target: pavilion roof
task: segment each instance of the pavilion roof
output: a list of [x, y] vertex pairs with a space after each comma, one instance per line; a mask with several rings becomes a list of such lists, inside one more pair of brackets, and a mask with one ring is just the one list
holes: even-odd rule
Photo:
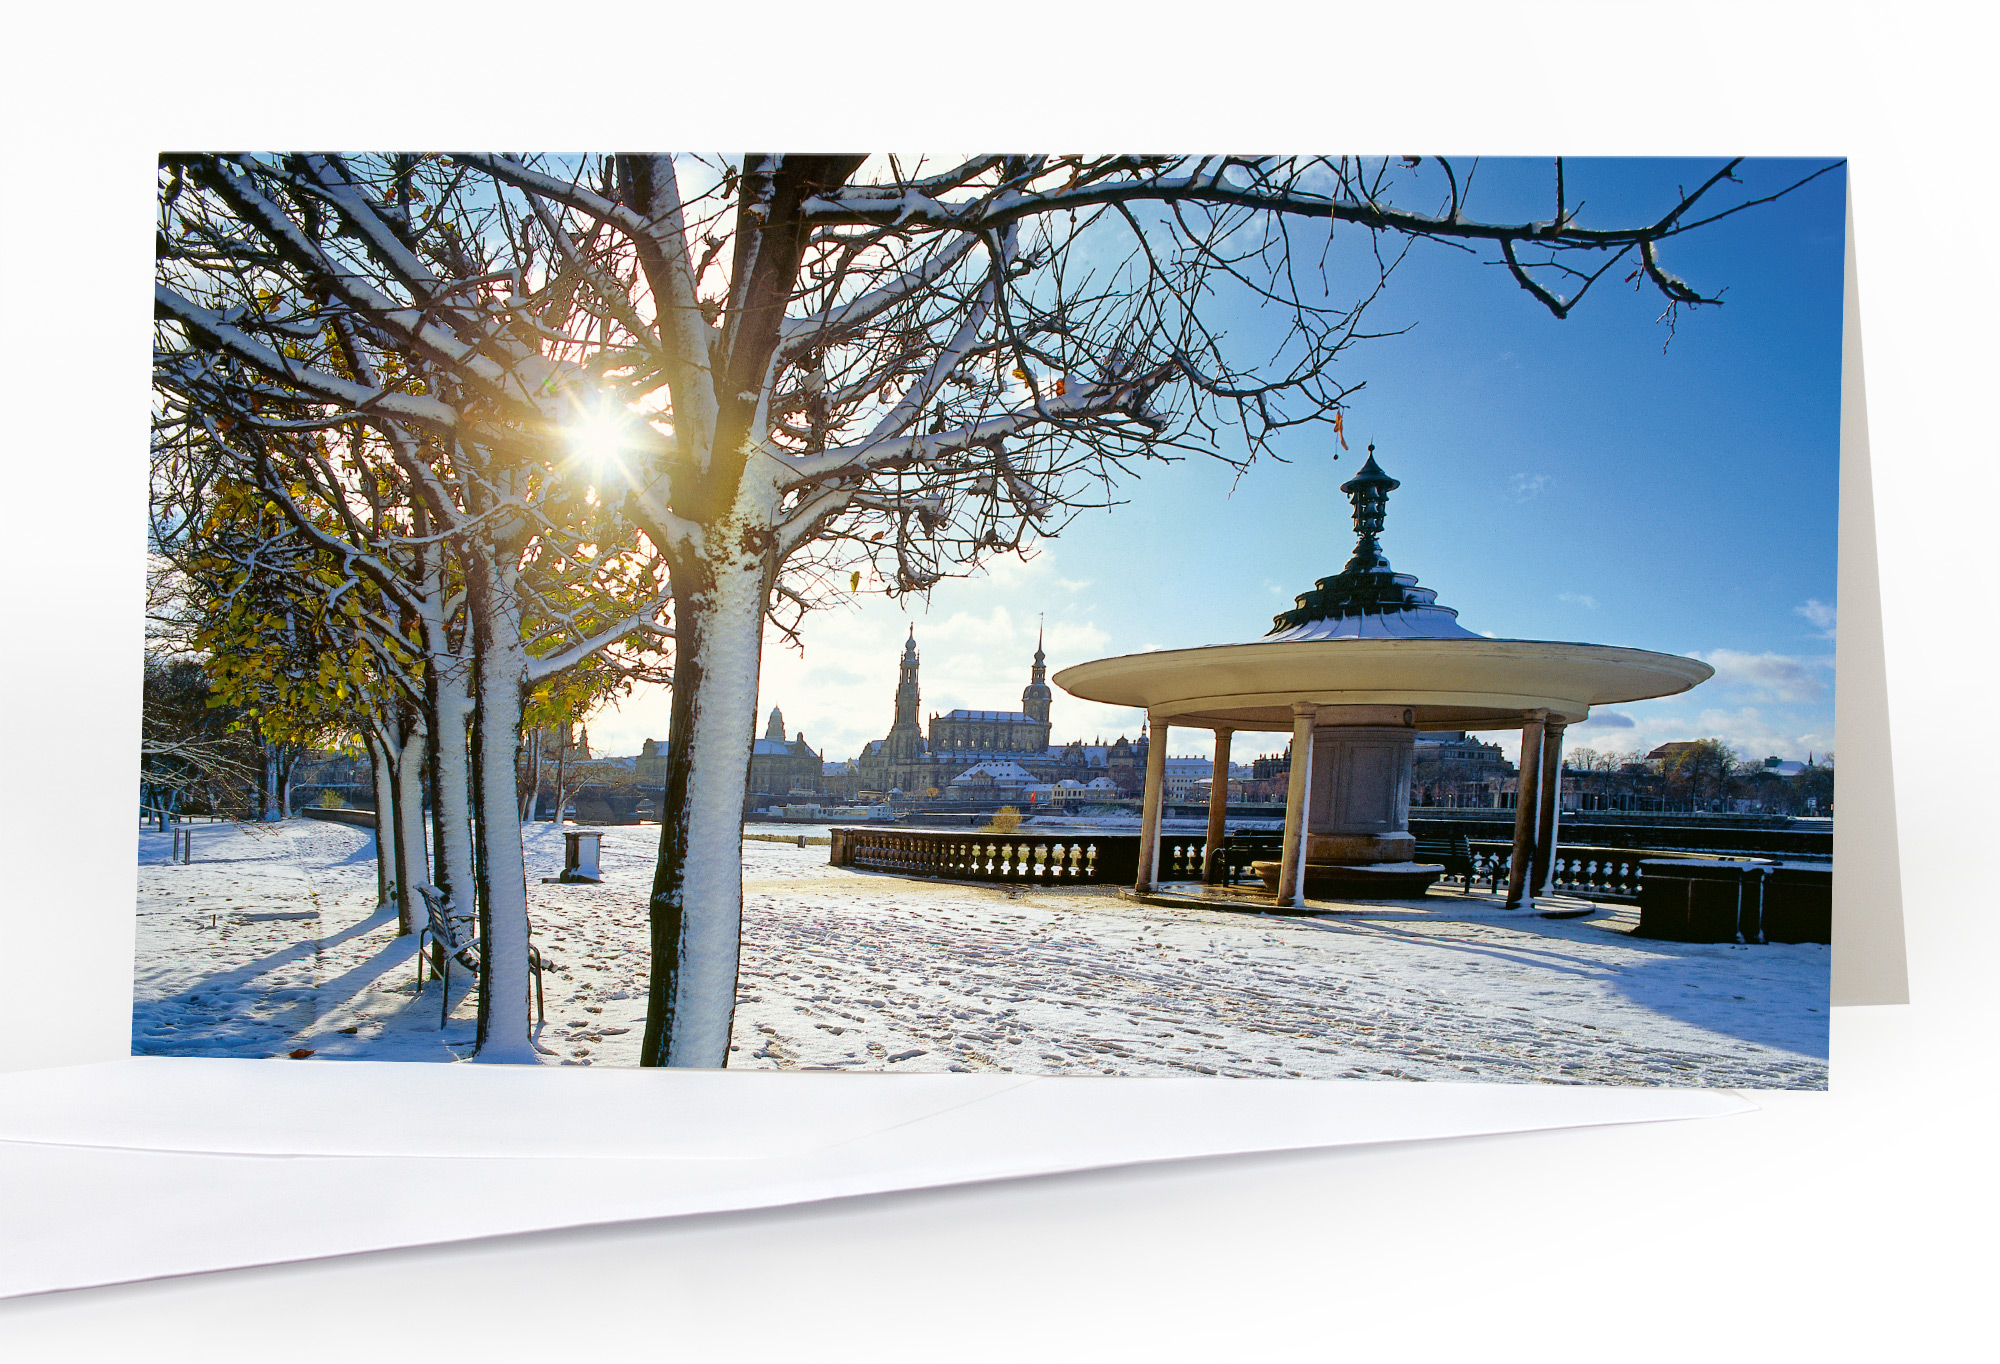
[[1587, 719], [1591, 707], [1685, 692], [1714, 674], [1708, 664], [1686, 657], [1589, 643], [1495, 639], [1468, 629], [1412, 575], [1394, 571], [1380, 546], [1388, 492], [1400, 485], [1374, 461], [1372, 445], [1366, 465], [1342, 490], [1352, 498], [1358, 543], [1342, 571], [1320, 580], [1257, 641], [1125, 656], [1076, 665], [1057, 674], [1054, 681], [1082, 699], [1137, 708], [1180, 725], [1274, 731], [1292, 729], [1294, 704], [1344, 708], [1345, 722], [1400, 725], [1435, 731], [1515, 727], [1540, 712], [1570, 724]]

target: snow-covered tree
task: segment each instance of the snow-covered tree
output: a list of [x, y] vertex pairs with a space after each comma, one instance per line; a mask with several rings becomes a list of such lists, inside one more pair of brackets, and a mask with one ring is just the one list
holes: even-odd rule
[[[274, 230], [254, 246], [240, 227], [245, 210], [271, 228], [285, 176], [255, 159], [192, 158], [163, 176], [155, 447], [180, 461], [169, 483], [200, 487], [236, 479], [285, 527], [267, 538], [320, 556], [318, 591], [341, 606], [384, 677], [414, 700], [423, 722], [376, 735], [375, 750], [394, 769], [404, 824], [418, 818], [421, 763], [430, 761], [441, 879], [452, 902], [476, 901], [481, 929], [480, 1054], [488, 1059], [529, 1059], [526, 889], [519, 834], [515, 760], [524, 708], [538, 689], [585, 666], [642, 655], [664, 635], [665, 570], [575, 471], [567, 448], [549, 439], [512, 439], [500, 425], [471, 440], [428, 420], [431, 387], [460, 396], [455, 378], [438, 375], [422, 349], [402, 346], [328, 284], [331, 270], [350, 294], [370, 287], [335, 245], [302, 259], [297, 248], [318, 229]], [[354, 206], [361, 191], [327, 158], [292, 162], [330, 176], [326, 190]], [[476, 232], [433, 242], [443, 263], [466, 273]], [[515, 362], [534, 355], [532, 334], [493, 343]], [[244, 572], [273, 572], [273, 551], [253, 546]], [[342, 400], [372, 384], [393, 411]], [[388, 274], [425, 268], [415, 255], [389, 252]], [[378, 696], [377, 720], [402, 715], [397, 699]], [[422, 879], [414, 859], [404, 859], [399, 880]]]
[[397, 906], [401, 932], [417, 932], [425, 914], [415, 889], [430, 879], [423, 819], [423, 776], [429, 726], [410, 653], [396, 631], [379, 628], [386, 615], [380, 595], [366, 579], [350, 578], [340, 560], [299, 532], [258, 489], [223, 475], [212, 484], [216, 502], [196, 532], [174, 547], [183, 565], [187, 610], [201, 624], [193, 637], [218, 702], [240, 706], [265, 743], [268, 787], [271, 752], [278, 752], [285, 779], [267, 819], [289, 812], [284, 788], [297, 755], [335, 730], [359, 735], [370, 757], [376, 791], [377, 852], [383, 903]]
[[[741, 895], [738, 835], [765, 623], [793, 630], [801, 612], [868, 583], [891, 593], [915, 592], [1060, 528], [1146, 462], [1193, 450], [1248, 464], [1289, 427], [1340, 423], [1351, 384], [1335, 363], [1368, 335], [1363, 317], [1412, 243], [1441, 240], [1486, 256], [1558, 319], [1609, 274], [1665, 300], [1665, 317], [1716, 300], [1668, 271], [1661, 251], [1678, 236], [1770, 196], [1736, 188], [1734, 161], [1638, 223], [1585, 225], [1561, 161], [1552, 168], [1550, 217], [1531, 221], [1482, 220], [1468, 208], [1469, 168], [1434, 159], [1029, 155], [926, 158], [753, 154], [734, 159], [622, 154], [578, 157], [186, 157], [170, 160], [161, 185], [169, 223], [155, 303], [184, 390], [219, 370], [252, 374], [339, 421], [419, 444], [457, 473], [480, 653], [511, 683], [526, 674], [525, 622], [507, 601], [534, 518], [523, 507], [538, 471], [592, 469], [589, 494], [634, 523], [664, 561], [673, 599], [674, 675], [660, 859], [652, 891], [652, 985], [643, 1061], [705, 1067], [725, 1063], [735, 995]], [[337, 333], [380, 361], [344, 364], [320, 340]], [[1242, 327], [1252, 309], [1280, 323]]]

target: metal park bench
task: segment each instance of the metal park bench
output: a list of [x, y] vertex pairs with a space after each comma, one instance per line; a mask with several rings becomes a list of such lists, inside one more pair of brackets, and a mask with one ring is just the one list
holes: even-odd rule
[[[481, 941], [477, 936], [460, 937], [461, 925], [453, 923], [445, 911], [440, 889], [420, 884], [417, 889], [426, 906], [427, 922], [419, 931], [417, 948], [417, 990], [420, 995], [425, 979], [425, 967], [431, 961], [425, 950], [425, 937], [430, 938], [442, 957], [440, 977], [445, 985], [441, 993], [440, 1031], [446, 1026], [449, 1014], [449, 978], [453, 962], [473, 972], [476, 982]], [[543, 990], [543, 962], [539, 951], [531, 942], [529, 946], [529, 965], [535, 989], [538, 1022], [545, 1022], [546, 1014]]]
[[1447, 839], [1418, 839], [1415, 844], [1414, 861], [1419, 863], [1440, 864], [1445, 867], [1444, 877], [1459, 877], [1467, 894], [1477, 871], [1468, 837], [1463, 833], [1454, 833]]

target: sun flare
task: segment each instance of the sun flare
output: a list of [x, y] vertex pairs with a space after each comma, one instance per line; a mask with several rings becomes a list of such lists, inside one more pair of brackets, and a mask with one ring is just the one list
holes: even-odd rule
[[573, 457], [598, 470], [617, 464], [633, 445], [633, 422], [628, 414], [616, 408], [608, 407], [600, 410], [577, 413], [565, 426], [565, 439]]

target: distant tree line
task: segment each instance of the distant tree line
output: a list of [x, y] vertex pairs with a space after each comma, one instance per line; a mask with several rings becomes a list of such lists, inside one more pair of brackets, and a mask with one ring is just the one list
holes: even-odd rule
[[1657, 759], [1639, 751], [1619, 752], [1580, 748], [1565, 756], [1566, 770], [1629, 777], [1645, 784], [1671, 807], [1728, 811], [1744, 801], [1763, 813], [1794, 815], [1831, 815], [1833, 809], [1834, 753], [1816, 754], [1802, 771], [1788, 775], [1782, 771], [1783, 760], [1773, 755], [1762, 760], [1746, 759], [1721, 738], [1712, 737], [1667, 746]]

